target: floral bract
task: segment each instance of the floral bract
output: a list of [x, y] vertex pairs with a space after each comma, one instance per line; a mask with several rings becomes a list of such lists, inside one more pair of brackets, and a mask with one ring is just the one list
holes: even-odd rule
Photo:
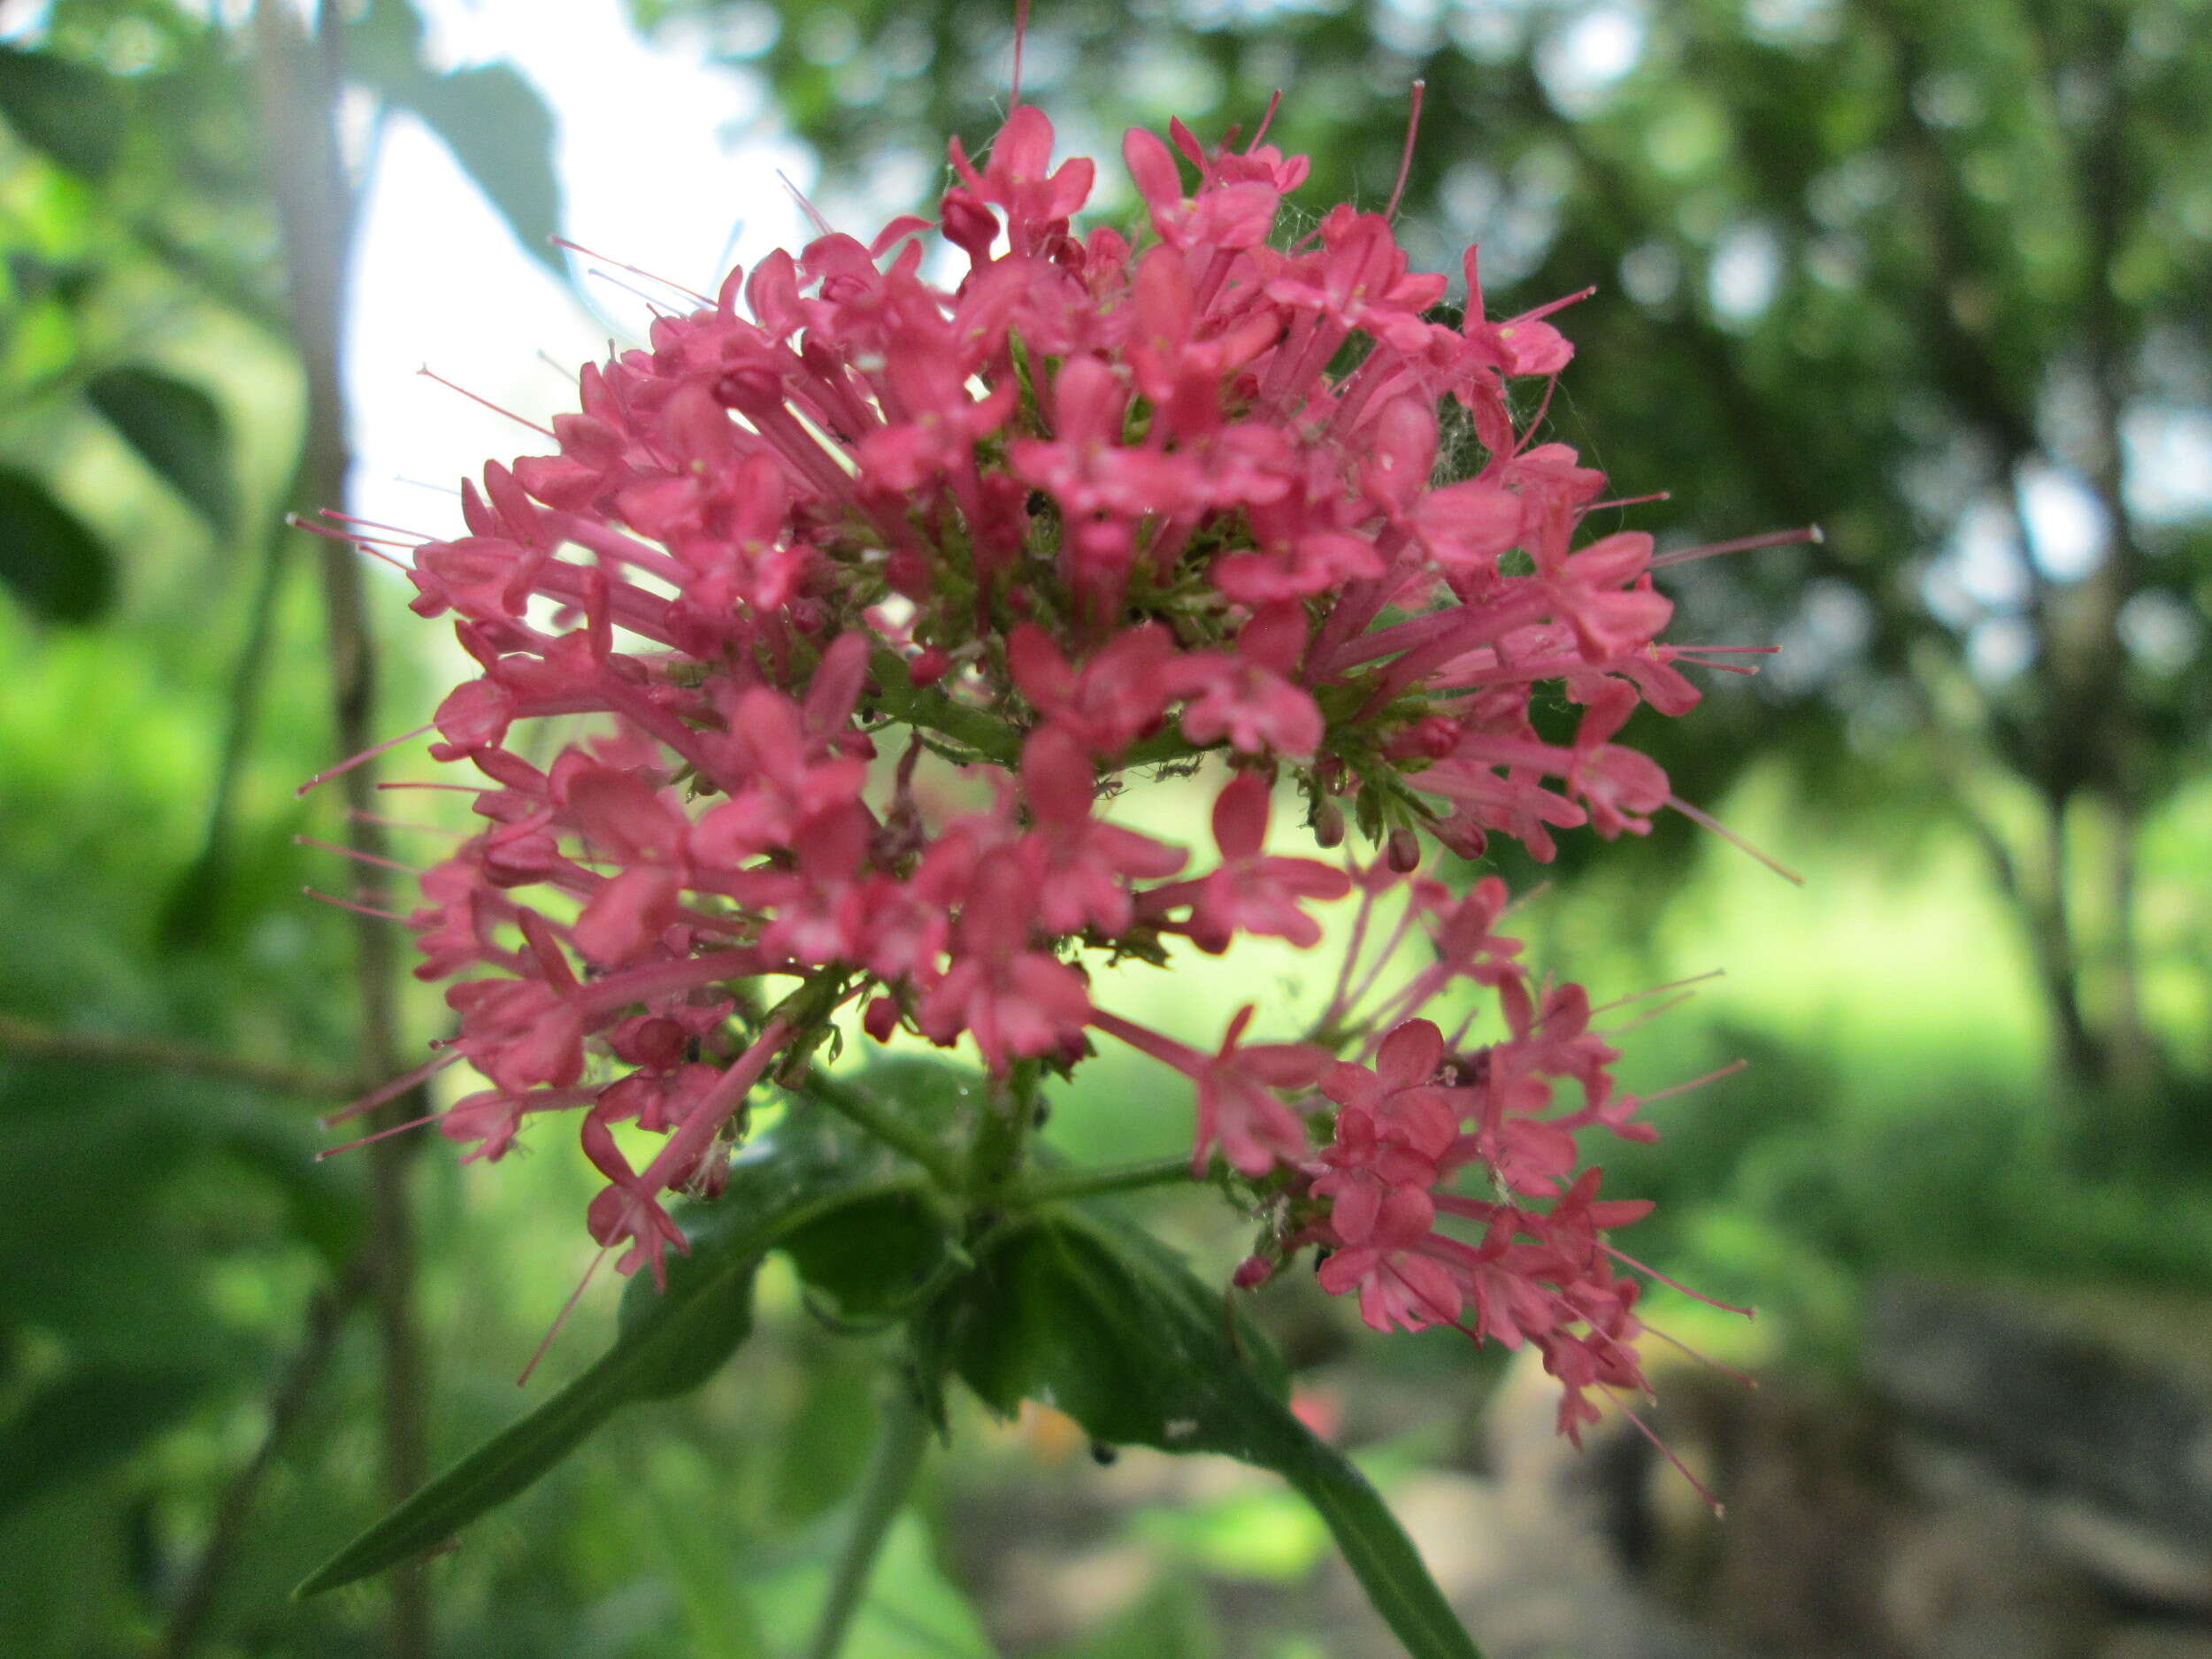
[[[1448, 279], [1409, 270], [1386, 217], [1337, 204], [1296, 236], [1278, 228], [1304, 160], [1133, 131], [1123, 146], [1143, 226], [1072, 229], [1094, 180], [1091, 160], [1054, 161], [1047, 118], [1019, 107], [977, 165], [958, 147], [937, 222], [902, 218], [868, 242], [837, 234], [728, 277], [713, 303], [655, 321], [649, 346], [584, 368], [553, 453], [490, 466], [464, 493], [467, 534], [416, 550], [417, 611], [448, 614], [481, 671], [439, 707], [435, 757], [477, 770], [481, 830], [423, 879], [419, 974], [449, 979], [461, 1057], [489, 1081], [441, 1119], [472, 1158], [499, 1158], [533, 1113], [580, 1111], [584, 1149], [608, 1182], [588, 1221], [627, 1271], [682, 1246], [667, 1197], [712, 1182], [753, 1085], [801, 1069], [846, 1008], [872, 1037], [971, 1042], [995, 1077], [1074, 1066], [1102, 1035], [1190, 1079], [1197, 1171], [1217, 1159], [1274, 1228], [1239, 1282], [1257, 1282], [1308, 1244], [1327, 1247], [1319, 1278], [1380, 1329], [1448, 1322], [1510, 1346], [1534, 1343], [1567, 1390], [1563, 1427], [1592, 1416], [1587, 1388], [1638, 1384], [1634, 1284], [1614, 1274], [1601, 1233], [1645, 1207], [1600, 1200], [1573, 1138], [1586, 1125], [1640, 1137], [1579, 988], [1535, 983], [1500, 926], [1506, 893], [1494, 878], [1457, 896], [1418, 871], [1429, 843], [1470, 856], [1502, 834], [1548, 859], [1555, 832], [1641, 833], [1670, 795], [1660, 768], [1613, 739], [1640, 703], [1680, 714], [1699, 695], [1677, 670], [1643, 534], [1576, 541], [1602, 478], [1517, 413], [1516, 382], [1544, 394], [1572, 350], [1542, 313], [1489, 320], [1471, 251], [1463, 319], [1440, 320]], [[1313, 910], [1358, 889], [1356, 937], [1328, 1016], [1300, 1041], [1247, 1041], [1247, 1009], [1209, 1050], [1153, 1030], [1108, 1006], [1087, 966], [1268, 934], [1308, 948], [1323, 936]], [[1218, 778], [1210, 849], [1172, 848], [1109, 821], [1123, 782], [1203, 765]], [[521, 721], [598, 715], [600, 733], [534, 764], [514, 741]], [[1294, 793], [1324, 857], [1270, 850]], [[1426, 939], [1426, 966], [1394, 988], [1374, 984], [1406, 939]], [[921, 274], [933, 231], [968, 263], [949, 289]], [[640, 1169], [611, 1131], [624, 1122], [667, 1137]], [[1448, 1036], [1423, 1009], [1488, 1010]], [[1542, 735], [1530, 712], [1538, 692], [1568, 714]], [[1348, 820], [1375, 850], [1345, 864]]]

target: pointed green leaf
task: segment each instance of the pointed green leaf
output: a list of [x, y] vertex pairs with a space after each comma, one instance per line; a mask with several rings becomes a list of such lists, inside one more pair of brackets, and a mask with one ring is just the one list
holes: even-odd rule
[[95, 620], [112, 603], [116, 582], [112, 557], [105, 546], [51, 495], [39, 477], [17, 469], [0, 467], [0, 579], [32, 611], [56, 622], [84, 623]]
[[202, 388], [151, 369], [127, 365], [96, 375], [87, 388], [87, 397], [147, 464], [193, 506], [219, 534], [228, 531], [235, 522], [235, 497], [226, 424], [219, 405]]
[[1379, 1494], [1348, 1456], [1299, 1426], [1281, 1460], [1272, 1465], [1322, 1517], [1370, 1601], [1415, 1659], [1480, 1659], [1479, 1649], [1436, 1585], [1413, 1544]]
[[419, 75], [384, 88], [388, 96], [413, 111], [435, 133], [507, 222], [525, 250], [567, 281], [567, 265], [550, 240], [560, 230], [561, 195], [553, 154], [556, 131], [552, 115], [534, 87], [510, 65], [496, 64], [454, 71], [441, 76]]
[[0, 44], [0, 114], [25, 142], [44, 152], [72, 171], [95, 180], [105, 178], [116, 164], [127, 123], [127, 105], [116, 79], [98, 70], [59, 58], [47, 51]]
[[602, 1359], [539, 1408], [449, 1469], [337, 1554], [297, 1587], [296, 1596], [310, 1596], [377, 1572], [442, 1543], [462, 1526], [526, 1488], [565, 1456], [616, 1410], [633, 1402], [669, 1398], [700, 1386], [730, 1356], [749, 1332], [751, 1285], [760, 1257], [800, 1228], [843, 1207], [867, 1203], [913, 1186], [919, 1178], [881, 1148], [819, 1111], [796, 1111], [738, 1156], [722, 1196], [682, 1216], [692, 1249], [671, 1260], [665, 1293], [641, 1274], [625, 1294], [617, 1340]]
[[1478, 1652], [1387, 1506], [1347, 1457], [1311, 1434], [1289, 1409], [1282, 1368], [1262, 1336], [1157, 1240], [1100, 1212], [1045, 1216], [1009, 1228], [987, 1248], [950, 1322], [947, 1340], [963, 1377], [993, 1409], [1007, 1413], [1026, 1396], [1057, 1407], [1102, 1442], [1143, 1444], [1174, 1452], [1217, 1451], [1279, 1473], [1320, 1513], [1373, 1605], [1415, 1659], [1480, 1659]]

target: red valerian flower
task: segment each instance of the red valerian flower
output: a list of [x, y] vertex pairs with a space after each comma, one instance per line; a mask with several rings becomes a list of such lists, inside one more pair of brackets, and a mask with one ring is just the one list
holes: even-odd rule
[[[1580, 540], [1602, 476], [1515, 420], [1512, 382], [1555, 377], [1572, 357], [1548, 308], [1489, 319], [1470, 253], [1464, 318], [1438, 319], [1446, 277], [1413, 269], [1386, 215], [1331, 205], [1302, 240], [1277, 236], [1279, 210], [1308, 166], [1261, 143], [1208, 150], [1182, 126], [1124, 141], [1142, 221], [1077, 230], [1096, 167], [1056, 155], [1051, 122], [1019, 106], [977, 162], [956, 142], [936, 213], [772, 255], [578, 375], [578, 408], [552, 417], [553, 448], [464, 485], [459, 532], [413, 550], [416, 611], [451, 615], [476, 671], [437, 706], [434, 759], [473, 771], [478, 828], [422, 879], [419, 973], [449, 985], [457, 1029], [438, 1063], [464, 1058], [491, 1083], [442, 1115], [442, 1133], [494, 1161], [547, 1113], [580, 1110], [584, 1152], [606, 1179], [587, 1221], [627, 1272], [684, 1247], [664, 1201], [713, 1177], [749, 1091], [792, 1076], [849, 1012], [869, 1039], [971, 1044], [994, 1078], [1082, 1063], [1094, 1033], [1113, 1036], [1191, 1081], [1195, 1171], [1215, 1161], [1285, 1218], [1283, 1239], [1330, 1250], [1321, 1278], [1380, 1327], [1448, 1322], [1546, 1353], [1578, 1425], [1588, 1389], [1633, 1381], [1633, 1289], [1611, 1277], [1601, 1234], [1629, 1210], [1596, 1198], [1578, 1133], [1644, 1134], [1579, 988], [1534, 983], [1499, 926], [1506, 895], [1494, 878], [1457, 900], [1417, 869], [1428, 844], [1471, 856], [1501, 834], [1549, 859], [1555, 831], [1640, 833], [1672, 796], [1663, 771], [1619, 738], [1640, 706], [1679, 715], [1697, 700], [1640, 531]], [[1359, 889], [1359, 910], [1331, 1010], [1296, 1041], [1246, 1042], [1252, 1007], [1201, 1046], [1129, 1018], [1096, 960], [1171, 963], [1182, 940], [1211, 953], [1257, 934], [1317, 948], [1325, 906]], [[1111, 821], [1117, 793], [1151, 769], [1215, 772], [1212, 865]], [[1325, 849], [1356, 826], [1384, 856], [1352, 868], [1270, 847], [1274, 791], [1294, 786]], [[1427, 938], [1433, 959], [1378, 1002], [1370, 994], [1400, 941]], [[1468, 411], [1477, 442], [1439, 476], [1440, 410]], [[1353, 972], [1379, 902], [1394, 892], [1405, 908], [1363, 978]], [[949, 288], [924, 278], [932, 232], [967, 257]], [[1538, 702], [1582, 710], [1572, 736], [1538, 726]], [[1467, 1043], [1470, 998], [1500, 1011], [1488, 1044]], [[517, 741], [565, 720], [566, 741]], [[664, 1137], [640, 1168], [635, 1136]]]

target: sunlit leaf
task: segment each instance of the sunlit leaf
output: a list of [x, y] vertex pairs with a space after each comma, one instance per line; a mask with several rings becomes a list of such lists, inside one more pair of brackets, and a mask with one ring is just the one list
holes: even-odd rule
[[112, 557], [106, 547], [50, 494], [40, 478], [18, 469], [0, 467], [0, 579], [29, 610], [51, 621], [79, 624], [95, 620], [112, 603], [116, 582]]
[[148, 465], [197, 511], [219, 534], [235, 523], [235, 496], [225, 419], [219, 405], [202, 388], [152, 369], [127, 365], [96, 375], [86, 388], [88, 398]]

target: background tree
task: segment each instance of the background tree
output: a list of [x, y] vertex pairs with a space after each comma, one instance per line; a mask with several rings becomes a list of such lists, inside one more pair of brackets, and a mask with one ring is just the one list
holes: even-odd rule
[[[1444, 260], [1469, 239], [1481, 243], [1485, 285], [1525, 305], [1600, 284], [1570, 319], [1579, 354], [1552, 422], [1627, 487], [1672, 493], [1624, 517], [1694, 543], [1817, 521], [1824, 544], [1710, 561], [1673, 573], [1686, 636], [1786, 646], [1751, 694], [1724, 697], [1694, 730], [1652, 736], [1686, 796], [1710, 802], [1765, 757], [1787, 753], [1805, 804], [1839, 821], [1911, 818], [1908, 800], [1967, 826], [2016, 916], [2047, 1006], [2055, 1071], [2093, 1146], [2157, 1156], [2197, 1145], [2204, 1057], [2145, 1013], [2145, 975], [2188, 966], [2187, 929], [2169, 919], [2147, 943], [2140, 864], [2145, 826], [2200, 770], [2212, 709], [2203, 669], [2212, 565], [2200, 407], [2212, 380], [2212, 59], [2190, 46], [2208, 20], [2194, 0], [1824, 4], [1594, 3], [1500, 6], [1037, 6], [1026, 47], [1029, 88], [1105, 129], [1180, 117], [1210, 137], [1285, 97], [1271, 140], [1315, 157], [1314, 196], [1388, 194], [1409, 84], [1427, 84], [1403, 215]], [[646, 20], [695, 19], [772, 76], [785, 110], [845, 181], [926, 179], [940, 133], [985, 134], [1006, 96], [1009, 20], [949, 2], [795, 6], [638, 0]], [[1683, 867], [1681, 822], [1653, 845], [1654, 872]], [[2105, 1113], [2118, 1108], [2134, 1131], [2116, 1142]]]

